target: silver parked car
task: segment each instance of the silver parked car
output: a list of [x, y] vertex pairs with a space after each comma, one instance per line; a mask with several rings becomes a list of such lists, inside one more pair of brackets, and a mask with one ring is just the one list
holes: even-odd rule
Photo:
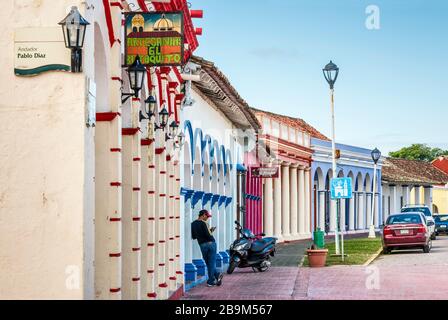
[[436, 240], [436, 234], [435, 221], [433, 217], [432, 213], [430, 209], [427, 205], [421, 204], [417, 205], [408, 205], [404, 206], [401, 210], [402, 213], [415, 212], [421, 212], [425, 217], [428, 222], [432, 222], [430, 227], [429, 228], [431, 236], [431, 240]]

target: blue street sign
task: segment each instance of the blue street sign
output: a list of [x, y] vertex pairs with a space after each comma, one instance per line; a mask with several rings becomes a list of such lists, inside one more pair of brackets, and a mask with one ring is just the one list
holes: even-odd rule
[[352, 179], [350, 178], [338, 178], [334, 179], [331, 179], [331, 198], [334, 199], [347, 199], [352, 198]]

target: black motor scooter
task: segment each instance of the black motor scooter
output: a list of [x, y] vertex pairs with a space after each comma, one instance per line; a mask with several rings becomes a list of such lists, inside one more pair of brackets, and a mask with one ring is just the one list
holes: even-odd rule
[[236, 267], [243, 268], [251, 267], [256, 272], [264, 272], [268, 270], [271, 264], [270, 257], [274, 257], [276, 249], [276, 244], [277, 238], [267, 238], [257, 239], [257, 236], [265, 236], [265, 234], [255, 235], [248, 229], [243, 228], [238, 221], [235, 221], [237, 231], [241, 236], [240, 238], [234, 241], [230, 248], [230, 257], [229, 266], [227, 272], [229, 274], [233, 273]]

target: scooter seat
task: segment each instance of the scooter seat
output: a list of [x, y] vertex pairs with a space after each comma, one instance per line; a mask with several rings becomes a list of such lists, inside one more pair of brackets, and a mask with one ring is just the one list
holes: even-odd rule
[[263, 238], [265, 239], [258, 240], [253, 243], [250, 250], [253, 252], [260, 252], [264, 250], [265, 248], [274, 243], [275, 243], [276, 239], [274, 238]]

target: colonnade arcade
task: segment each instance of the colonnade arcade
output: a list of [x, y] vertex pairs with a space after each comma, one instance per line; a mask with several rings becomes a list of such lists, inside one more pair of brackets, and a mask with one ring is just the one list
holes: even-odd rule
[[228, 262], [229, 257], [226, 251], [234, 239], [234, 233], [233, 195], [235, 170], [232, 161], [231, 152], [208, 135], [204, 136], [201, 128], [193, 129], [190, 122], [186, 121], [184, 125], [185, 129], [186, 139], [183, 151], [183, 178], [181, 192], [184, 198], [184, 217], [185, 275], [187, 284], [196, 282], [199, 277], [206, 275], [206, 268], [197, 241], [193, 241], [191, 237], [191, 224], [198, 216], [199, 210], [206, 209], [212, 213], [212, 217], [209, 221], [209, 227], [216, 227], [214, 234], [218, 249], [217, 260], [217, 269], [223, 269]]
[[368, 229], [371, 221], [373, 198], [375, 202], [374, 224], [377, 229], [381, 223], [379, 213], [381, 209], [380, 194], [378, 184], [374, 196], [373, 187], [373, 170], [350, 170], [346, 175], [344, 170], [339, 170], [337, 177], [348, 177], [352, 179], [353, 197], [350, 199], [341, 199], [337, 208], [337, 201], [331, 201], [330, 192], [330, 182], [333, 176], [333, 172], [331, 168], [326, 170], [319, 166], [314, 170], [313, 177], [313, 208], [313, 227], [317, 225], [320, 230], [328, 232], [334, 232], [336, 228], [336, 216], [338, 208], [340, 215], [340, 230], [349, 231], [364, 231]]

